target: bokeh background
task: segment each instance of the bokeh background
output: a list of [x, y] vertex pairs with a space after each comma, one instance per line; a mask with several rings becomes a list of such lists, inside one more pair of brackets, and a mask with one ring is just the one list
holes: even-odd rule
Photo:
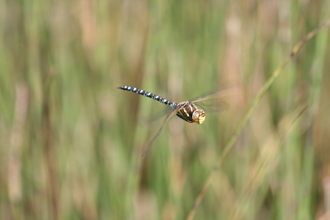
[[[195, 213], [194, 219], [328, 219], [330, 208], [330, 45], [329, 28], [322, 31], [304, 46], [279, 76], [254, 110], [251, 118], [237, 137], [235, 144], [226, 156], [218, 169], [214, 170], [223, 153], [223, 149], [252, 101], [273, 72], [290, 53], [293, 47], [311, 31], [330, 18], [330, 1], [269, 0], [259, 1], [225, 0], [193, 1], [151, 0], [69, 1], [7, 0], [0, 3], [0, 219], [185, 219], [191, 211], [194, 203], [211, 172], [214, 177]], [[116, 86], [130, 85], [152, 92], [174, 101], [184, 101], [219, 88], [236, 87], [241, 91], [227, 99], [232, 107], [226, 113], [207, 115], [204, 125], [189, 124], [176, 117], [171, 118], [145, 158], [140, 157], [141, 150], [152, 137], [163, 121], [153, 119], [168, 108], [160, 103], [116, 88]]]

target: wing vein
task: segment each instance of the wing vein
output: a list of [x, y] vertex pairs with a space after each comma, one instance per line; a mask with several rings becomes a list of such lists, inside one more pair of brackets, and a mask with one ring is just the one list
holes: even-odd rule
[[176, 113], [181, 110], [184, 106], [181, 106], [175, 109], [169, 114], [167, 116], [163, 122], [161, 126], [158, 130], [154, 137], [151, 140], [146, 146], [143, 151], [142, 156], [142, 158], [146, 158], [144, 157], [148, 154], [147, 153], [152, 145], [152, 144], [159, 135], [161, 132], [167, 121]]

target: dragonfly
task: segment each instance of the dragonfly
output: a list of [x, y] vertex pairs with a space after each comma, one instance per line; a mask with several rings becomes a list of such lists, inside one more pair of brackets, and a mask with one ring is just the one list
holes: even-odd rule
[[[152, 144], [160, 134], [166, 123], [172, 116], [176, 114], [180, 118], [189, 123], [194, 123], [201, 124], [205, 121], [206, 115], [205, 111], [199, 107], [202, 106], [209, 110], [213, 112], [220, 112], [225, 111], [229, 109], [229, 104], [223, 101], [219, 101], [219, 97], [230, 95], [230, 92], [226, 89], [217, 90], [211, 93], [197, 97], [188, 101], [178, 102], [172, 102], [160, 96], [155, 94], [135, 87], [129, 86], [121, 86], [116, 88], [123, 90], [133, 92], [137, 94], [142, 95], [157, 101], [171, 107], [171, 111], [167, 115], [165, 119], [156, 133], [146, 146], [142, 153], [142, 158], [144, 158], [152, 145]], [[203, 102], [206, 100], [212, 100], [216, 99], [216, 100], [212, 102]]]

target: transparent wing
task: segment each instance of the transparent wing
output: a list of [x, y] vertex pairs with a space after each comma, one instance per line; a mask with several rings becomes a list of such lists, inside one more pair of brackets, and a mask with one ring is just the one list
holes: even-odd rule
[[154, 129], [154, 126], [158, 123], [155, 123], [155, 122], [171, 113], [173, 110], [174, 112], [173, 108], [169, 108], [165, 110], [152, 115], [153, 116], [146, 116], [142, 119], [140, 120], [143, 126], [144, 126], [149, 129]]
[[226, 111], [230, 109], [230, 105], [226, 102], [220, 101], [214, 101], [210, 102], [199, 102], [194, 104], [199, 107], [199, 108], [204, 110], [208, 114], [217, 114]]
[[[233, 95], [238, 94], [239, 92], [238, 86], [234, 86], [230, 87], [222, 89], [218, 89], [210, 93], [205, 94], [201, 96], [189, 100], [195, 103], [199, 102], [203, 102], [207, 100], [210, 100], [210, 102], [227, 103], [223, 101], [224, 98]], [[211, 101], [214, 100], [216, 101]]]
[[148, 154], [147, 153], [152, 145], [152, 144], [159, 135], [161, 132], [164, 126], [169, 119], [175, 114], [183, 108], [183, 106], [179, 106], [181, 107], [174, 109], [171, 113], [167, 115], [161, 126], [158, 130], [157, 132], [151, 140], [146, 146], [143, 151], [142, 156], [142, 158], [146, 158], [144, 157]]

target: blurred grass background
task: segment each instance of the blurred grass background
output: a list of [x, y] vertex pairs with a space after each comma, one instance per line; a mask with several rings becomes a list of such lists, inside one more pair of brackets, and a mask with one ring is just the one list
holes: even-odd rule
[[[291, 51], [294, 45], [307, 34], [330, 17], [330, 1], [240, 1], [122, 1], [50, 1], [0, 1], [0, 219], [185, 219], [190, 211], [198, 194], [221, 154], [224, 146], [252, 100], [275, 69]], [[233, 150], [229, 152], [196, 212], [195, 219], [328, 219], [330, 208], [330, 82], [330, 44], [329, 29], [325, 29], [306, 44], [271, 87], [240, 134]], [[159, 120], [147, 127], [143, 121], [166, 109], [162, 104], [115, 88], [124, 85], [130, 85], [152, 92], [174, 101], [184, 101], [218, 88], [239, 85], [242, 94], [232, 97], [230, 111], [217, 115], [208, 115], [204, 125], [189, 124], [175, 117], [170, 120], [144, 160], [139, 159], [141, 148], [148, 142], [163, 120]], [[305, 112], [298, 114], [306, 106]]]

